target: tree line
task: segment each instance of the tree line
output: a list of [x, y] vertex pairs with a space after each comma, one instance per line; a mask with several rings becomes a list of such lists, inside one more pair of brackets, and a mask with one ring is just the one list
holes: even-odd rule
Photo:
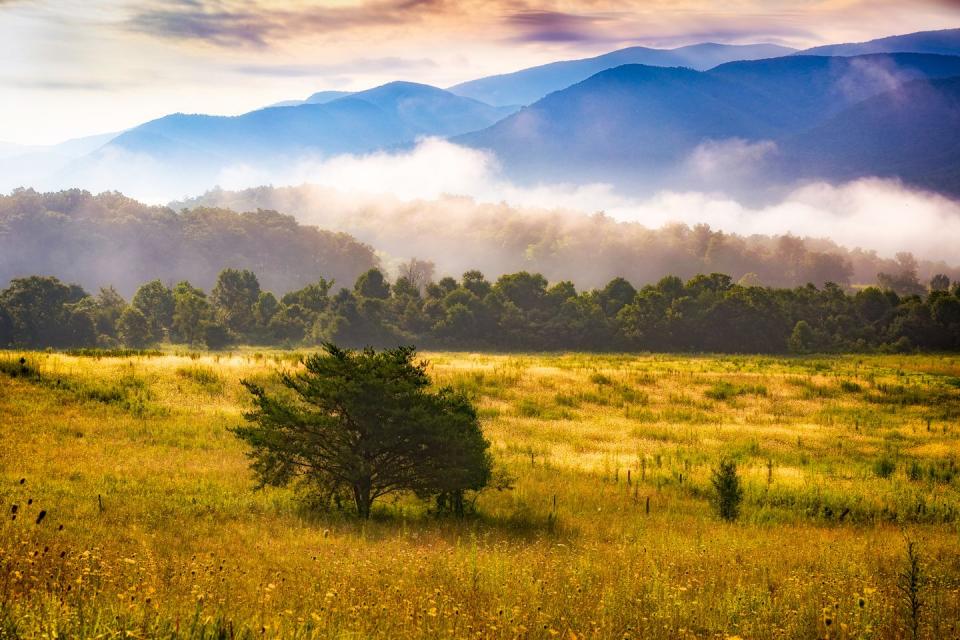
[[602, 288], [580, 291], [569, 281], [550, 283], [540, 274], [525, 272], [506, 274], [491, 282], [478, 270], [433, 281], [429, 264], [412, 260], [391, 283], [379, 269], [368, 269], [349, 287], [334, 287], [334, 281], [322, 279], [279, 296], [262, 288], [256, 273], [242, 269], [224, 269], [209, 293], [185, 280], [171, 286], [159, 280], [144, 283], [127, 302], [113, 287], [101, 288], [96, 295], [47, 275], [14, 279], [0, 294], [0, 346], [24, 348], [142, 348], [165, 342], [221, 349], [237, 344], [291, 347], [335, 343], [348, 347], [414, 344], [427, 348], [514, 350], [622, 350], [784, 353], [859, 351], [960, 350], [960, 286], [943, 275], [936, 276], [923, 289], [912, 276], [912, 293], [901, 294], [891, 287], [866, 287], [852, 293], [836, 285], [772, 288], [735, 283], [730, 276], [717, 273], [696, 276], [686, 281], [672, 275], [639, 289], [623, 278], [614, 278]]

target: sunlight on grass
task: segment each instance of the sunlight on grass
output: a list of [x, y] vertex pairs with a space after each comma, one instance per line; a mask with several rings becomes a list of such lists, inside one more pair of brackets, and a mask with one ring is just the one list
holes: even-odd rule
[[[452, 385], [474, 398], [498, 463], [516, 479], [512, 492], [485, 491], [477, 500], [478, 515], [463, 521], [436, 518], [411, 497], [379, 505], [371, 522], [357, 521], [348, 511], [312, 512], [293, 490], [255, 490], [244, 449], [229, 431], [248, 407], [241, 378], [269, 384], [274, 371], [299, 367], [297, 353], [243, 351], [215, 354], [170, 351], [164, 354], [73, 355], [38, 353], [0, 355], [0, 499], [7, 514], [0, 527], [0, 636], [218, 637], [389, 638], [724, 638], [902, 637], [906, 630], [895, 583], [903, 561], [903, 531], [920, 541], [928, 575], [923, 628], [928, 637], [953, 637], [960, 614], [960, 494], [956, 479], [960, 442], [960, 364], [954, 358], [929, 356], [859, 356], [803, 359], [701, 356], [423, 354], [438, 385]], [[736, 460], [745, 490], [741, 519], [732, 525], [718, 521], [711, 506], [710, 472], [722, 455]]]

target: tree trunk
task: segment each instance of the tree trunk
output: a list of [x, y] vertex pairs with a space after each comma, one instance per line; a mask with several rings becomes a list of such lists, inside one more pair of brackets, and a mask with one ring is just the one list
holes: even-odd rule
[[371, 484], [368, 478], [355, 483], [353, 486], [353, 492], [358, 514], [362, 519], [369, 519], [372, 500], [370, 496], [371, 490]]

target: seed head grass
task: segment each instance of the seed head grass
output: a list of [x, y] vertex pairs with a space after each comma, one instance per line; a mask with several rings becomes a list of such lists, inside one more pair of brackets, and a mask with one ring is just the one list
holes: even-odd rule
[[[230, 353], [165, 352], [15, 353], [0, 356], [0, 630], [1, 637], [585, 638], [900, 638], [910, 633], [899, 588], [905, 531], [922, 546], [925, 576], [919, 637], [955, 637], [960, 616], [960, 492], [956, 475], [960, 449], [960, 359], [916, 355], [797, 358], [638, 355], [425, 353], [436, 383], [461, 388], [476, 401], [498, 468], [512, 479], [513, 490], [482, 492], [475, 516], [462, 521], [431, 516], [428, 505], [408, 496], [383, 503], [367, 523], [342, 510], [318, 511], [294, 489], [256, 489], [244, 447], [230, 432], [249, 407], [240, 379], [269, 384], [276, 371], [297, 369], [301, 353], [237, 351]], [[712, 476], [719, 459], [735, 462], [743, 499], [734, 522], [718, 518]]]

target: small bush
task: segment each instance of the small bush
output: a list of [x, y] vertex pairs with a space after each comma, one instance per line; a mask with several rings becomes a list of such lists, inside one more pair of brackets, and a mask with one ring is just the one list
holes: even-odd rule
[[12, 378], [35, 378], [39, 376], [38, 370], [27, 361], [25, 357], [17, 358], [4, 358], [0, 359], [0, 372]]
[[858, 384], [854, 382], [846, 380], [842, 380], [840, 384], [840, 388], [843, 392], [850, 393], [858, 393], [862, 391], [862, 387]]
[[767, 390], [765, 386], [761, 385], [735, 385], [725, 381], [722, 381], [715, 384], [705, 392], [706, 397], [710, 398], [717, 401], [725, 401], [741, 395], [748, 395], [767, 396]]
[[603, 374], [599, 373], [595, 373], [590, 376], [590, 381], [595, 384], [603, 386], [612, 384], [612, 380], [607, 376]]
[[544, 410], [536, 401], [528, 398], [523, 398], [517, 406], [517, 412], [519, 416], [529, 418], [537, 418], [542, 417]]
[[211, 391], [220, 390], [223, 386], [223, 381], [221, 377], [217, 372], [210, 368], [201, 366], [179, 367], [176, 372], [179, 377], [186, 379], [191, 380], [203, 388]]
[[888, 456], [883, 456], [875, 461], [873, 465], [873, 471], [877, 477], [886, 479], [892, 475], [896, 469], [896, 462]]
[[722, 459], [717, 467], [712, 471], [711, 482], [715, 492], [715, 506], [720, 517], [727, 521], [733, 521], [738, 518], [743, 497], [743, 492], [737, 470], [736, 463], [730, 459]]
[[922, 480], [924, 476], [924, 472], [923, 468], [917, 461], [913, 461], [908, 468], [907, 473], [909, 479], [914, 482], [917, 482]]

